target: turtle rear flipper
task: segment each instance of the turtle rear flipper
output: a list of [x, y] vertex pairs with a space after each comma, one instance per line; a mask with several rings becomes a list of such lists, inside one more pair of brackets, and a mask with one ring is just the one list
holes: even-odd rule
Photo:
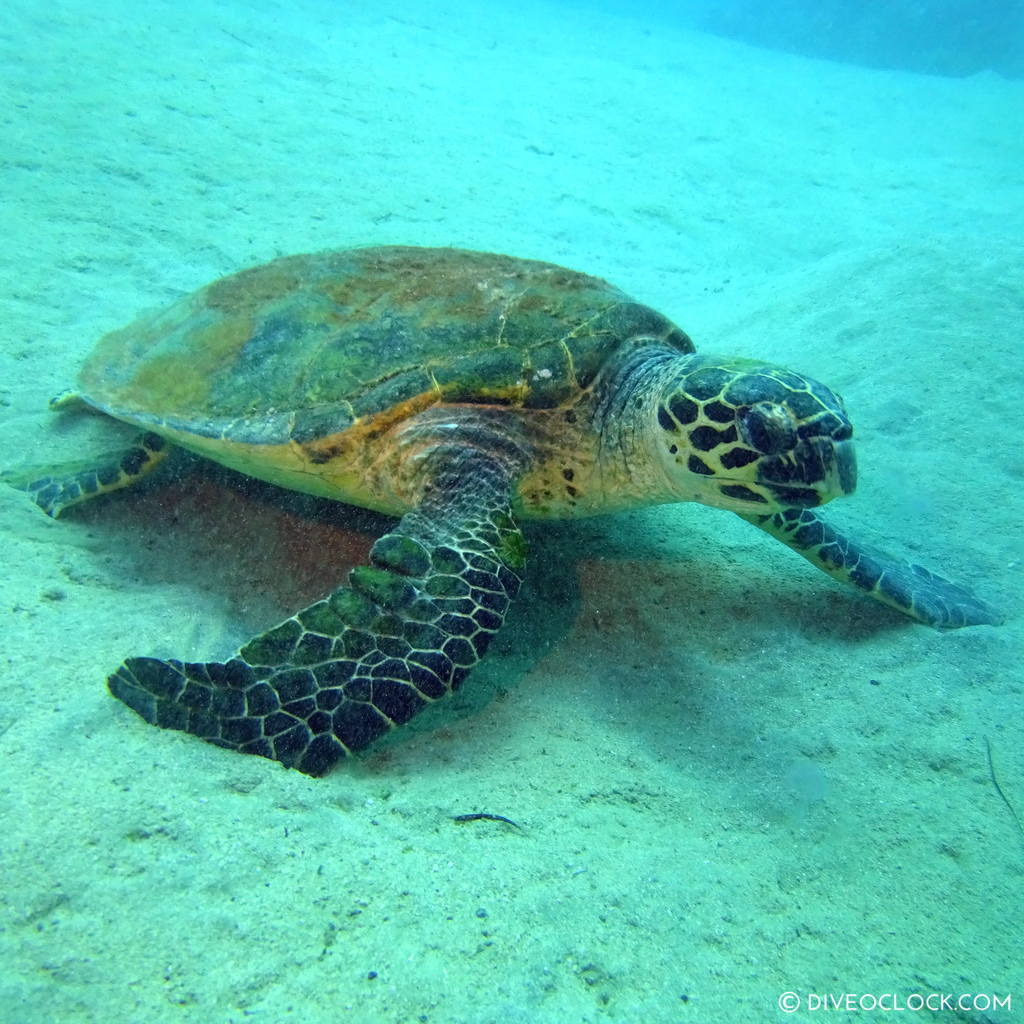
[[166, 457], [171, 447], [164, 438], [154, 432], [146, 432], [139, 435], [131, 445], [96, 464], [90, 463], [79, 469], [68, 469], [32, 478], [23, 482], [7, 480], [14, 486], [27, 492], [33, 500], [47, 515], [57, 518], [67, 509], [97, 496], [130, 486], [156, 468]]
[[26, 462], [0, 473], [0, 482], [27, 493], [47, 515], [57, 519], [66, 509], [106, 493], [128, 487], [147, 475], [163, 461], [173, 446], [161, 436], [151, 431], [139, 432], [138, 426], [119, 421], [88, 405], [77, 391], [64, 391], [49, 402], [50, 411], [61, 413], [48, 444], [56, 458], [43, 464]]
[[458, 686], [489, 645], [520, 585], [525, 553], [523, 538], [511, 515], [509, 478], [504, 468], [491, 458], [462, 455], [430, 484], [419, 507], [405, 516], [394, 531], [380, 538], [371, 549], [371, 566], [353, 569], [348, 584], [249, 642], [227, 663], [188, 663], [131, 657], [108, 679], [109, 690], [151, 724], [193, 733], [215, 744], [277, 760], [310, 775], [324, 775], [340, 758], [361, 749]]
[[937, 628], [956, 628], [980, 624], [999, 625], [1004, 619], [999, 611], [964, 588], [915, 563], [890, 556], [876, 548], [860, 544], [836, 531], [813, 510], [793, 508], [768, 516], [743, 516], [749, 521], [796, 551], [813, 564], [836, 579], [851, 583], [863, 590], [876, 600], [900, 611], [918, 621]]

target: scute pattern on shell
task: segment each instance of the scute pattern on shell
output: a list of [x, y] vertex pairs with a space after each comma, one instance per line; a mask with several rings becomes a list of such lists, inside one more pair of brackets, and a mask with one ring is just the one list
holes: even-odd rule
[[568, 401], [589, 384], [608, 357], [624, 340], [639, 334], [657, 337], [684, 352], [694, 351], [689, 338], [667, 320], [600, 279], [541, 262], [463, 250], [408, 247], [376, 247], [286, 257], [226, 277], [102, 339], [81, 372], [80, 386], [86, 401], [120, 418], [165, 425], [199, 435], [260, 444], [312, 439], [421, 396], [424, 401], [508, 404], [550, 409]]

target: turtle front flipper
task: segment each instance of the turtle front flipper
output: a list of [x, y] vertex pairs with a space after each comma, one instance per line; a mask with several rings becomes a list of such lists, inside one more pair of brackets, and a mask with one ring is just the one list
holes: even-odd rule
[[365, 747], [459, 685], [485, 650], [519, 588], [525, 559], [524, 540], [511, 515], [509, 477], [498, 460], [462, 454], [429, 484], [419, 507], [405, 516], [394, 531], [380, 538], [371, 549], [371, 566], [353, 569], [345, 586], [249, 642], [227, 663], [187, 663], [132, 656], [108, 680], [110, 691], [153, 725], [190, 732], [218, 745], [274, 759], [311, 775], [324, 775], [340, 758]]
[[741, 516], [793, 549], [813, 564], [836, 579], [849, 582], [867, 592], [871, 597], [925, 624], [939, 628], [954, 628], [984, 624], [995, 625], [1003, 621], [1002, 615], [993, 607], [962, 587], [914, 563], [892, 557], [875, 548], [860, 544], [836, 531], [813, 510], [792, 508], [767, 516]]

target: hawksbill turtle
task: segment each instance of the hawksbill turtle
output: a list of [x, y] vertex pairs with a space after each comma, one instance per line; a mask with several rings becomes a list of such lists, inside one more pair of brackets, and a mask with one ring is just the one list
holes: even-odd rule
[[285, 257], [223, 278], [101, 339], [81, 370], [75, 400], [142, 430], [134, 444], [108, 463], [34, 480], [25, 488], [49, 515], [140, 478], [176, 445], [270, 483], [400, 516], [397, 526], [374, 542], [369, 565], [352, 569], [346, 585], [251, 640], [225, 662], [202, 663], [129, 656], [108, 679], [109, 690], [147, 721], [319, 776], [460, 685], [498, 630], [523, 578], [527, 554], [517, 518], [584, 516], [659, 503], [691, 502], [727, 509], [789, 546], [822, 570], [923, 623], [948, 628], [1000, 621], [994, 608], [935, 573], [850, 540], [823, 521], [816, 508], [855, 489], [852, 426], [839, 396], [813, 379], [760, 361], [698, 354], [687, 333], [603, 280], [548, 263], [452, 248], [371, 247]]

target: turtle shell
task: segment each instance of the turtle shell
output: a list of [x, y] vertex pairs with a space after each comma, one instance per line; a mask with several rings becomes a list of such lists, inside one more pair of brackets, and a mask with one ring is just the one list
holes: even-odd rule
[[257, 445], [309, 441], [408, 403], [411, 410], [440, 402], [503, 404], [542, 409], [566, 404], [591, 383], [604, 362], [623, 340], [639, 335], [655, 336], [683, 352], [694, 351], [690, 339], [669, 321], [600, 279], [546, 263], [466, 250], [405, 247], [374, 247], [285, 257], [223, 278], [102, 338], [80, 373], [79, 384], [84, 400], [120, 419], [196, 436]]

